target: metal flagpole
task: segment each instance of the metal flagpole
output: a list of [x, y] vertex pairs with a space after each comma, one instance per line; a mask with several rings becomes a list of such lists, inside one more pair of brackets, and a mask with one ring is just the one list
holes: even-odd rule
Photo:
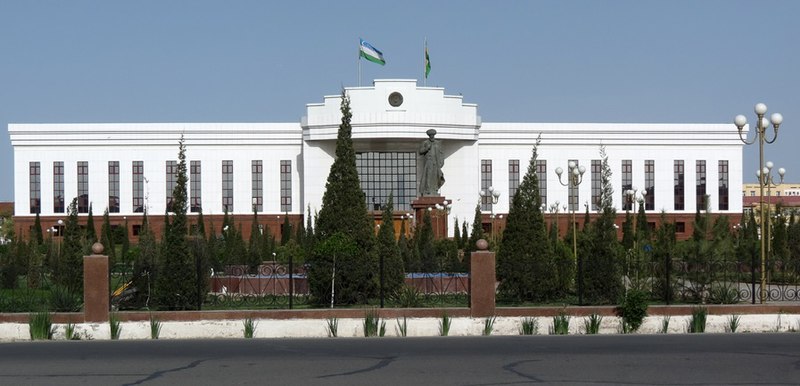
[[358, 61], [358, 87], [361, 87], [361, 47], [359, 42]]

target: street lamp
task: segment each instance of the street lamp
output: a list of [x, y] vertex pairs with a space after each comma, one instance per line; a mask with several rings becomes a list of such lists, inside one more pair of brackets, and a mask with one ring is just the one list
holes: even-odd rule
[[[759, 199], [759, 206], [761, 215], [760, 222], [762, 233], [760, 240], [761, 276], [760, 301], [763, 305], [766, 299], [766, 278], [765, 273], [766, 241], [764, 235], [764, 231], [766, 227], [764, 212], [764, 188], [766, 184], [765, 178], [767, 173], [761, 171], [765, 170], [764, 155], [764, 143], [770, 144], [776, 142], [779, 127], [784, 119], [780, 113], [772, 113], [769, 122], [766, 118], [767, 106], [763, 103], [757, 103], [753, 109], [757, 116], [756, 129], [756, 136], [750, 140], [747, 139], [747, 133], [744, 132], [744, 127], [747, 123], [747, 118], [743, 115], [737, 115], [734, 119], [734, 124], [737, 126], [739, 135], [742, 142], [748, 145], [758, 142], [759, 152], [759, 188], [760, 192]], [[773, 128], [773, 136], [771, 140], [766, 138], [767, 130], [771, 121]]]
[[500, 190], [495, 189], [491, 186], [486, 190], [481, 190], [479, 193], [482, 199], [482, 204], [488, 198], [491, 204], [491, 213], [490, 217], [492, 220], [492, 237], [495, 238], [494, 215], [494, 206], [499, 202], [499, 198], [501, 194]]
[[[564, 171], [561, 167], [557, 167], [555, 171], [558, 177], [559, 183], [564, 186], [577, 189], [583, 180], [583, 176], [586, 170], [584, 166], [578, 166], [576, 162], [569, 160], [568, 165], [569, 170], [566, 182], [562, 181], [562, 175]], [[575, 215], [575, 206], [570, 205], [573, 229], [573, 253], [578, 265], [578, 289], [579, 305], [582, 305], [583, 291], [583, 264], [577, 253], [577, 239]]]
[[[763, 180], [766, 185], [768, 193], [767, 194], [767, 198], [766, 213], [759, 213], [762, 217], [766, 216], [766, 221], [767, 223], [765, 237], [767, 241], [766, 256], [771, 259], [772, 248], [771, 247], [772, 234], [771, 191], [773, 187], [777, 187], [779, 185], [774, 183], [774, 177], [772, 173], [774, 165], [771, 161], [767, 161], [764, 168], [756, 172], [756, 176], [759, 177], [763, 174], [765, 174], [764, 178], [759, 178], [759, 180]], [[786, 168], [779, 168], [778, 171], [780, 178], [779, 184], [783, 183], [786, 172]]]

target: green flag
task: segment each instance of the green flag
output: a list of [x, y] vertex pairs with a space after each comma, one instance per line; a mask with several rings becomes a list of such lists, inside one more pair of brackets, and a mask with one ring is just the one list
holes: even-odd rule
[[427, 79], [429, 74], [431, 70], [431, 65], [428, 52], [427, 45], [425, 48], [425, 78]]

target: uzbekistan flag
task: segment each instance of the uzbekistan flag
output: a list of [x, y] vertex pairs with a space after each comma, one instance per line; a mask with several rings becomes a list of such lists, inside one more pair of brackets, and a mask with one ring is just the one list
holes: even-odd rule
[[375, 48], [367, 42], [360, 38], [360, 56], [370, 61], [381, 65], [385, 65], [385, 60], [384, 60], [382, 52]]

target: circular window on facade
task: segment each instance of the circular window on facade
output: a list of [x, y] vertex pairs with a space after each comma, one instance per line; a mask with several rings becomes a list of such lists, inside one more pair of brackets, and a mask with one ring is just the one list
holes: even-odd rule
[[403, 102], [403, 95], [398, 92], [394, 92], [389, 95], [388, 100], [390, 105], [394, 107], [399, 107]]

